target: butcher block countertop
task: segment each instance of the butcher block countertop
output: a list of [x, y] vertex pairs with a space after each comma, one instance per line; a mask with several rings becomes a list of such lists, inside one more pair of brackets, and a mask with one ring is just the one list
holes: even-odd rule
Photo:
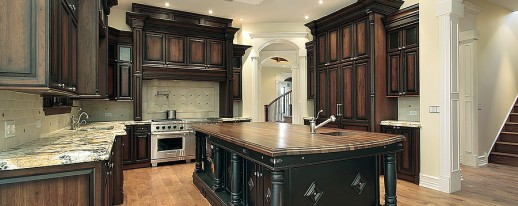
[[[296, 155], [326, 153], [339, 152], [358, 150], [385, 146], [404, 141], [404, 136], [400, 135], [378, 133], [357, 131], [332, 128], [321, 128], [317, 129], [317, 134], [310, 134], [308, 125], [297, 125], [286, 123], [278, 123], [252, 122], [250, 123], [222, 124], [209, 124], [193, 125], [194, 129], [199, 132], [216, 137], [220, 139], [272, 157], [288, 155]], [[340, 136], [321, 134], [330, 132], [342, 132]]]

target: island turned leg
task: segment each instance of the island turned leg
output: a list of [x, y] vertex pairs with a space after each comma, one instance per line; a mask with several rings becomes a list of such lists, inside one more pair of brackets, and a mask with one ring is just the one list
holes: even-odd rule
[[202, 165], [202, 154], [203, 150], [202, 146], [202, 142], [204, 139], [204, 135], [200, 133], [197, 132], [195, 136], [196, 136], [195, 141], [196, 139], [196, 160], [195, 169], [195, 173], [201, 173], [203, 172]]
[[217, 192], [222, 191], [223, 189], [223, 176], [222, 178], [223, 170], [223, 150], [219, 147], [216, 146], [214, 149], [215, 149], [214, 160], [214, 177], [213, 190]]
[[385, 174], [384, 178], [385, 188], [385, 206], [396, 206], [397, 204], [396, 187], [396, 174], [396, 157], [395, 153], [388, 153], [390, 154], [385, 154]]
[[242, 158], [236, 153], [232, 153], [231, 158], [232, 181], [231, 184], [232, 185], [231, 192], [231, 196], [230, 205], [233, 206], [243, 206], [242, 195]]
[[272, 171], [271, 176], [272, 174], [272, 204], [270, 205], [275, 206], [279, 206], [283, 205], [282, 200], [283, 200], [282, 195], [284, 179], [284, 171], [280, 170], [282, 171]]

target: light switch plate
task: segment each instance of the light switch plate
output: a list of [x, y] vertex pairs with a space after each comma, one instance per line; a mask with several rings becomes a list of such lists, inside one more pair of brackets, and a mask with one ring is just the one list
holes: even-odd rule
[[417, 111], [410, 111], [409, 114], [411, 116], [416, 116], [417, 115]]
[[41, 128], [41, 120], [39, 119], [38, 118], [35, 122], [36, 129], [37, 128]]
[[13, 120], [9, 121], [5, 121], [5, 138], [7, 138], [14, 137], [15, 135], [15, 121], [11, 121]]
[[429, 113], [440, 113], [440, 110], [439, 106], [429, 106]]
[[107, 117], [111, 117], [112, 115], [112, 113], [105, 113], [104, 116]]

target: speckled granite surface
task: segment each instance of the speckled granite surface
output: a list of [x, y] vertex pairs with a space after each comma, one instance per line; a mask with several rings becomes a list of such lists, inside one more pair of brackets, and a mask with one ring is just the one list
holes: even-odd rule
[[79, 163], [106, 160], [109, 158], [109, 154], [113, 145], [114, 140], [116, 135], [125, 135], [125, 125], [144, 124], [149, 124], [149, 122], [140, 122], [126, 121], [124, 122], [99, 122], [81, 126], [78, 130], [61, 129], [45, 135], [33, 141], [0, 153], [0, 171], [5, 170], [11, 170], [50, 166]]
[[420, 128], [421, 126], [420, 122], [405, 121], [391, 120], [385, 120], [380, 122], [381, 125], [395, 126], [410, 127]]

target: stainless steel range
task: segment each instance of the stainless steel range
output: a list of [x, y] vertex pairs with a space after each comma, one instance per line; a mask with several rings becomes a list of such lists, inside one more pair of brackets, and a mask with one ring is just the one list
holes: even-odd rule
[[222, 122], [220, 118], [204, 118], [202, 119], [174, 119], [152, 120], [151, 127], [151, 162], [153, 167], [157, 166], [157, 163], [174, 161], [185, 160], [189, 162], [195, 158], [195, 152], [196, 148], [195, 143], [195, 135], [191, 125], [196, 124], [213, 124]]

